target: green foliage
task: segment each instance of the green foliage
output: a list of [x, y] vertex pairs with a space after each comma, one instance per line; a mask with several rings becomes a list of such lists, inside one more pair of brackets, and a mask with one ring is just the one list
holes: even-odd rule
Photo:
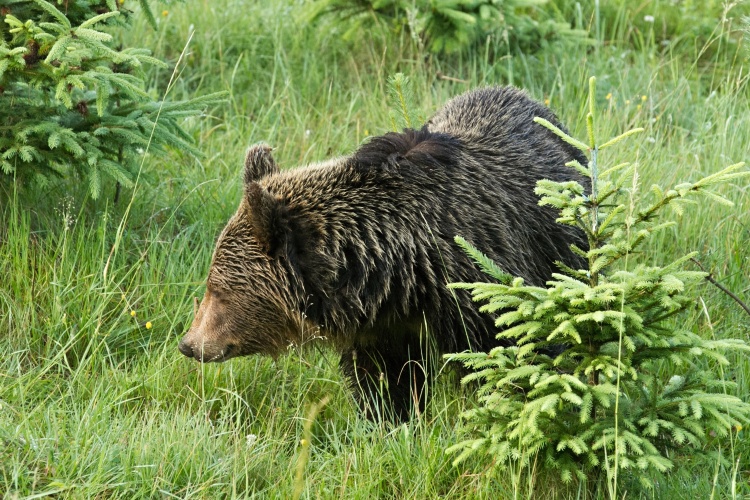
[[389, 113], [392, 129], [398, 132], [405, 128], [415, 128], [419, 126], [420, 121], [415, 112], [414, 92], [410, 79], [402, 73], [397, 73], [388, 78], [388, 95], [390, 102], [390, 108]]
[[[313, 424], [303, 495], [318, 498], [582, 499], [578, 485], [562, 485], [554, 473], [536, 469], [515, 486], [512, 474], [482, 475], [481, 455], [452, 468], [444, 450], [457, 440], [457, 413], [473, 403], [474, 384], [462, 391], [454, 386], [452, 370], [443, 371], [431, 388], [426, 413], [399, 428], [373, 426], [358, 413], [333, 352], [322, 346], [273, 359], [253, 356], [218, 365], [198, 365], [179, 354], [175, 346], [192, 318], [192, 297], [200, 294], [216, 236], [233, 212], [242, 190], [236, 162], [249, 144], [262, 140], [277, 147], [276, 157], [284, 167], [312, 162], [351, 152], [366, 136], [384, 133], [391, 127], [383, 90], [388, 76], [402, 70], [413, 82], [417, 115], [424, 118], [451, 97], [473, 86], [512, 83], [550, 101], [565, 123], [577, 114], [586, 71], [610, 77], [598, 81], [599, 98], [612, 105], [600, 118], [600, 130], [625, 130], [637, 123], [649, 123], [647, 133], [616, 146], [619, 157], [640, 158], [639, 175], [644, 186], [673, 179], [694, 179], [746, 157], [750, 140], [750, 114], [737, 111], [747, 109], [748, 81], [743, 59], [722, 58], [693, 70], [690, 37], [655, 56], [608, 31], [614, 25], [602, 16], [604, 46], [594, 52], [576, 48], [515, 55], [500, 63], [472, 50], [438, 69], [470, 84], [435, 78], [436, 61], [416, 56], [404, 37], [379, 41], [354, 47], [324, 30], [297, 24], [298, 1], [248, 2], [213, 0], [157, 12], [159, 31], [153, 30], [139, 11], [130, 29], [117, 31], [125, 46], [151, 47], [164, 61], [177, 61], [192, 24], [195, 33], [169, 97], [232, 88], [231, 102], [216, 119], [202, 119], [197, 145], [211, 161], [197, 160], [170, 150], [166, 156], [147, 155], [143, 169], [148, 181], [133, 202], [126, 222], [122, 220], [123, 205], [103, 212], [101, 202], [55, 211], [61, 201], [32, 194], [0, 205], [0, 396], [0, 496], [78, 498], [291, 498], [308, 408], [330, 393], [333, 398]], [[719, 190], [736, 203], [736, 210], [716, 203], [695, 204], [679, 222], [679, 238], [670, 229], [657, 234], [643, 247], [655, 261], [711, 246], [699, 259], [728, 289], [748, 290], [747, 257], [750, 196], [728, 184]], [[722, 444], [720, 456], [681, 457], [667, 476], [651, 481], [652, 492], [625, 476], [626, 498], [746, 498], [750, 493], [747, 477], [750, 442], [743, 428], [730, 447]], [[723, 293], [707, 285], [701, 290], [711, 322], [694, 306], [679, 318], [683, 325], [714, 326], [717, 338], [747, 334], [750, 318]], [[738, 384], [737, 394], [750, 394], [750, 357], [738, 353], [723, 374]], [[631, 34], [646, 12], [628, 0], [616, 0], [633, 8], [632, 18], [622, 19], [623, 30]], [[165, 84], [172, 71], [150, 67], [148, 87]], [[120, 224], [125, 227], [115, 255], [109, 258]], [[586, 22], [595, 2], [580, 2]], [[603, 489], [587, 498], [609, 498]]]
[[[89, 0], [76, 2], [35, 0], [31, 1], [11, 1], [3, 10], [5, 28], [0, 44], [0, 172], [21, 181], [33, 179], [44, 184], [50, 176], [78, 175], [88, 186], [92, 198], [97, 198], [107, 177], [125, 186], [132, 186], [145, 150], [163, 151], [167, 147], [173, 147], [198, 155], [199, 151], [192, 146], [192, 137], [179, 126], [182, 119], [199, 114], [207, 107], [220, 101], [219, 93], [183, 102], [158, 102], [150, 95], [140, 74], [144, 65], [167, 66], [143, 48], [118, 48], [109, 30], [127, 25], [131, 14], [124, 1], [106, 0]], [[146, 1], [142, 0], [138, 2], [147, 18], [154, 20]]]
[[[716, 56], [717, 51], [725, 51], [725, 55], [731, 57], [741, 46], [741, 41], [747, 30], [747, 16], [750, 12], [750, 3], [739, 1], [729, 2], [713, 0], [702, 2], [691, 1], [669, 2], [652, 2], [639, 8], [628, 0], [615, 0], [601, 3], [600, 19], [611, 19], [610, 36], [615, 36], [639, 49], [652, 50], [675, 50], [675, 46], [684, 45], [691, 57], [709, 60]], [[632, 23], [629, 27], [621, 21], [632, 17]]]
[[568, 36], [581, 37], [586, 35], [584, 31], [572, 30], [569, 24], [556, 18], [552, 13], [541, 8], [548, 0], [319, 0], [315, 0], [306, 11], [306, 19], [315, 20], [325, 15], [333, 17], [336, 22], [345, 26], [344, 38], [351, 38], [376, 23], [399, 32], [406, 31], [416, 41], [435, 53], [450, 53], [457, 52], [491, 35], [499, 37], [507, 44], [525, 50], [533, 50], [559, 38]]
[[463, 238], [459, 236], [455, 236], [455, 241], [472, 259], [483, 272], [492, 278], [503, 284], [510, 284], [513, 278], [512, 276], [506, 273], [493, 261], [469, 243]]
[[[615, 493], [618, 470], [665, 471], [672, 467], [675, 452], [700, 454], [711, 437], [725, 438], [750, 420], [750, 405], [730, 393], [736, 385], [719, 377], [716, 372], [730, 363], [724, 352], [749, 352], [750, 346], [740, 339], [706, 339], [684, 327], [678, 315], [696, 301], [689, 291], [703, 281], [705, 273], [683, 268], [691, 253], [663, 266], [645, 264], [638, 250], [650, 236], [675, 224], [658, 222], [656, 216], [667, 206], [681, 212], [690, 195], [701, 194], [727, 203], [726, 199], [707, 189], [732, 180], [750, 178], [740, 162], [695, 182], [682, 183], [666, 192], [654, 184], [648, 196], [641, 197], [637, 168], [626, 163], [602, 169], [600, 152], [641, 130], [632, 130], [600, 145], [595, 136], [594, 81], [592, 77], [587, 118], [588, 145], [574, 139], [541, 118], [536, 121], [591, 155], [588, 168], [574, 162], [569, 165], [592, 180], [590, 194], [580, 182], [539, 181], [536, 190], [543, 204], [559, 210], [558, 223], [578, 227], [587, 234], [589, 249], [573, 249], [588, 261], [587, 269], [571, 269], [564, 265], [543, 287], [527, 286], [520, 277], [509, 281], [473, 248], [468, 253], [500, 283], [460, 283], [451, 286], [471, 290], [474, 300], [486, 303], [479, 310], [497, 316], [498, 338], [514, 346], [496, 348], [487, 353], [461, 353], [447, 356], [472, 370], [462, 382], [479, 381], [479, 406], [463, 414], [470, 437], [449, 448], [448, 453], [458, 453], [455, 464], [480, 453], [496, 469], [536, 462], [558, 472], [565, 483], [606, 470]], [[465, 240], [456, 239], [463, 248], [469, 247]]]

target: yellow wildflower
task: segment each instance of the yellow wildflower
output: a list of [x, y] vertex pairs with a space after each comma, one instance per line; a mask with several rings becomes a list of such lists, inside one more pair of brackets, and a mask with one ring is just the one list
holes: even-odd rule
[[151, 329], [152, 327], [152, 322], [148, 321], [145, 325], [146, 329]]

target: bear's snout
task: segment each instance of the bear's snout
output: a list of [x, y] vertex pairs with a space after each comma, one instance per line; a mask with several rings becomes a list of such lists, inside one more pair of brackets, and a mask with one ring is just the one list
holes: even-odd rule
[[179, 343], [178, 348], [181, 353], [189, 358], [193, 358], [200, 362], [207, 362], [224, 361], [236, 355], [235, 343], [226, 334], [222, 334], [225, 312], [219, 302], [213, 298], [208, 292], [198, 307], [197, 298], [194, 307], [194, 317], [192, 325]]
[[182, 339], [179, 343], [178, 348], [179, 351], [184, 355], [189, 358], [190, 358], [194, 357], [193, 348], [184, 340], [186, 339]]
[[232, 343], [223, 343], [220, 345], [213, 343], [195, 342], [188, 333], [180, 342], [177, 349], [184, 355], [189, 358], [193, 358], [200, 362], [220, 362], [225, 361], [237, 355], [236, 345]]

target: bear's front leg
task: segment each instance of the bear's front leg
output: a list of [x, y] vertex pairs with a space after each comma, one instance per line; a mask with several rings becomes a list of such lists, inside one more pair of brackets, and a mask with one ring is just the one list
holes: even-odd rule
[[424, 410], [425, 386], [427, 371], [419, 345], [415, 348], [404, 343], [396, 342], [382, 342], [378, 345], [356, 346], [343, 352], [340, 361], [340, 366], [349, 380], [356, 399], [365, 415], [372, 420], [388, 420], [396, 422], [407, 421], [412, 413], [420, 413]]

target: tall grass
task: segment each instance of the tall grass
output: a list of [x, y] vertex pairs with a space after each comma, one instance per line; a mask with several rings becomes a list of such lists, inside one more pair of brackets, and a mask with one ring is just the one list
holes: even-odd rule
[[[456, 441], [456, 415], [472, 401], [471, 390], [458, 388], [449, 369], [430, 390], [433, 397], [424, 415], [397, 428], [362, 419], [338, 370], [336, 354], [322, 346], [292, 351], [277, 360], [251, 356], [221, 365], [199, 365], [184, 359], [175, 348], [191, 317], [192, 297], [200, 295], [215, 237], [239, 201], [241, 156], [248, 144], [263, 140], [272, 145], [283, 168], [350, 152], [368, 136], [385, 132], [389, 126], [386, 86], [388, 76], [400, 70], [411, 77], [420, 103], [418, 114], [425, 118], [450, 97], [478, 85], [515, 84], [551, 106], [579, 137], [586, 78], [597, 74], [600, 106], [609, 106], [601, 123], [605, 136], [637, 125], [648, 128], [643, 141], [621, 147], [622, 158], [637, 158], [643, 184], [696, 178], [748, 158], [750, 139], [746, 48], [741, 41], [729, 47], [721, 36], [728, 24], [715, 23], [716, 31], [703, 34], [678, 33], [672, 46], [662, 44], [663, 35], [644, 31], [643, 12], [622, 1], [614, 11], [601, 12], [598, 44], [552, 48], [534, 55], [506, 55], [494, 40], [471, 54], [438, 60], [419, 52], [409, 41], [378, 32], [350, 44], [295, 20], [296, 2], [242, 2], [238, 0], [191, 0], [162, 14], [158, 32], [142, 24], [120, 35], [125, 45], [151, 46], [158, 56], [176, 62], [193, 29], [194, 33], [172, 94], [178, 97], [229, 89], [229, 104], [188, 125], [207, 157], [198, 160], [175, 150], [167, 160], [148, 157], [120, 242], [116, 237], [126, 204], [113, 205], [109, 195], [94, 203], [73, 186], [55, 185], [44, 192], [20, 193], [5, 183], [0, 192], [0, 495], [11, 498], [30, 496], [150, 498], [292, 497], [306, 425], [310, 434], [309, 457], [303, 462], [303, 498], [511, 498], [584, 498], [588, 489], [522, 471], [488, 477], [477, 462], [454, 469], [442, 451]], [[750, 194], [746, 185], [724, 188], [735, 208], [706, 204], [693, 207], [671, 234], [649, 247], [655, 262], [691, 248], [701, 251], [699, 259], [725, 285], [747, 299], [750, 289]], [[629, 497], [678, 498], [729, 498], [747, 494], [750, 447], [743, 430], [734, 442], [715, 442], [722, 457], [708, 463], [681, 456], [678, 469], [646, 491], [635, 478], [626, 477], [620, 491]], [[750, 319], [724, 294], [707, 284], [691, 316], [692, 327], [706, 335], [748, 337]], [[739, 383], [739, 394], [750, 394], [750, 361], [738, 358], [724, 376]], [[153, 70], [153, 93], [163, 93], [172, 71]], [[594, 15], [580, 10], [579, 22], [593, 29]], [[330, 397], [311, 424], [309, 408]], [[661, 13], [667, 3], [644, 3]], [[607, 497], [603, 484], [596, 497]]]

